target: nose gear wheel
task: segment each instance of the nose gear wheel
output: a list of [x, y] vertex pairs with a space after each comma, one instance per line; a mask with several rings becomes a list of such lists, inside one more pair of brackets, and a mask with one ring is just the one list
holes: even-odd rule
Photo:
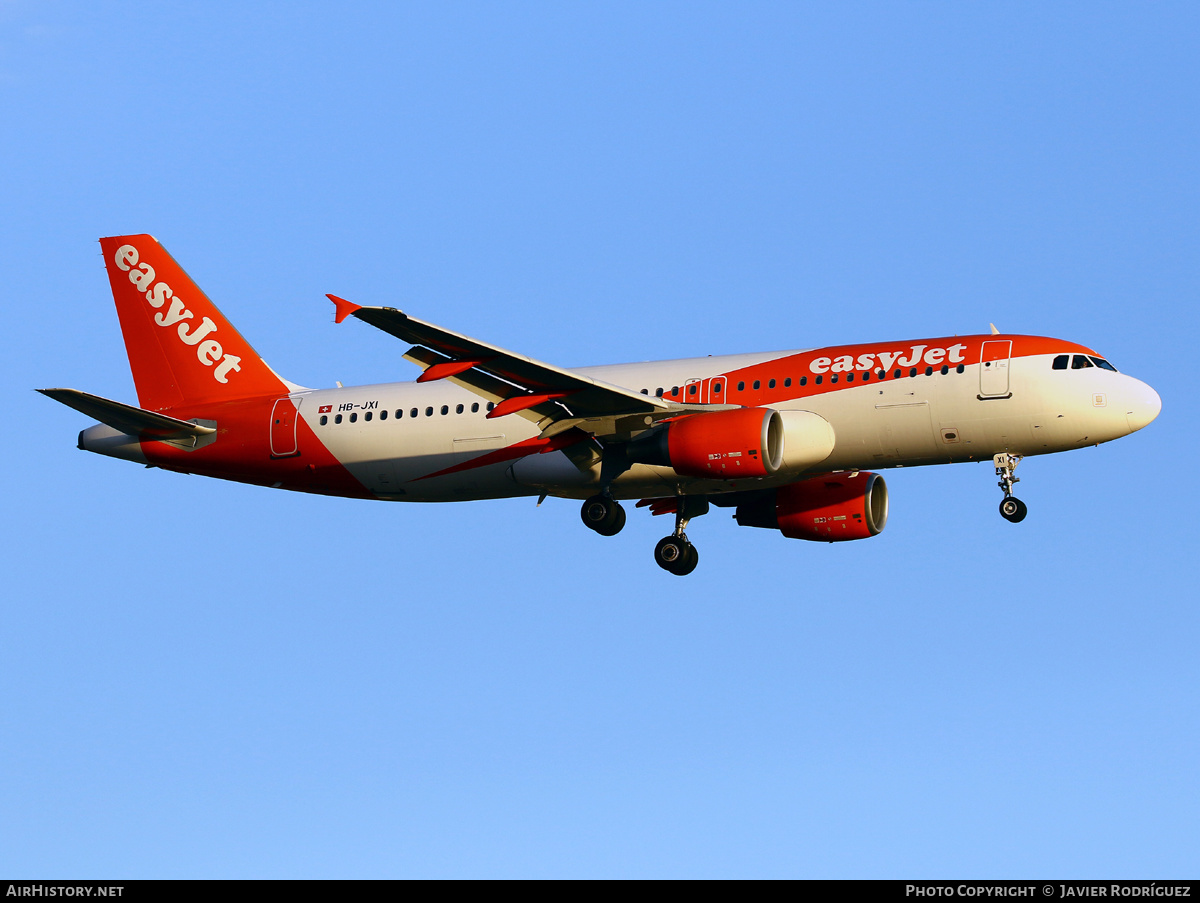
[[1015, 497], [1010, 497], [1006, 498], [1000, 503], [999, 510], [1002, 517], [1013, 523], [1018, 523], [1026, 517], [1027, 511], [1027, 507], [1025, 503]]

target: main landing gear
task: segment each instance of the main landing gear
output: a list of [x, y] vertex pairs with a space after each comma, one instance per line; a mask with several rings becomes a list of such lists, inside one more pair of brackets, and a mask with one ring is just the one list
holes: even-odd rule
[[1004, 492], [1005, 496], [999, 506], [1000, 515], [1012, 523], [1019, 523], [1026, 517], [1028, 508], [1025, 503], [1013, 496], [1011, 487], [1021, 479], [1015, 476], [1015, 471], [1023, 456], [1016, 454], [1001, 453], [994, 456], [995, 472], [1000, 478], [998, 485]]
[[673, 534], [662, 539], [657, 544], [654, 551], [655, 562], [661, 567], [671, 573], [680, 576], [687, 575], [695, 569], [698, 563], [698, 552], [693, 544], [682, 533], [678, 535]]
[[614, 536], [622, 530], [626, 522], [626, 512], [618, 502], [607, 495], [600, 494], [591, 497], [584, 502], [581, 509], [581, 519], [588, 528], [603, 536]]
[[684, 576], [695, 570], [699, 559], [698, 552], [693, 544], [688, 540], [684, 530], [692, 518], [705, 514], [709, 509], [709, 504], [705, 496], [679, 496], [676, 500], [676, 525], [673, 533], [659, 541], [655, 548], [654, 557], [657, 564], [668, 572], [678, 576]]
[[[657, 564], [670, 573], [681, 576], [691, 573], [698, 564], [699, 556], [695, 546], [688, 540], [684, 530], [692, 518], [707, 513], [710, 505], [704, 496], [680, 496], [673, 501], [676, 520], [675, 531], [658, 542], [655, 548], [654, 557]], [[616, 535], [626, 524], [626, 514], [619, 502], [604, 494], [598, 494], [586, 500], [581, 507], [581, 519], [588, 528], [601, 535], [608, 536]], [[672, 508], [666, 507], [653, 513], [670, 513]], [[670, 499], [661, 500], [667, 505], [673, 504]]]

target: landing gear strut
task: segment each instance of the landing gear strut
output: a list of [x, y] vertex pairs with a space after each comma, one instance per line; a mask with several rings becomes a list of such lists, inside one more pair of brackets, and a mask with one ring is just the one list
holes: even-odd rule
[[707, 498], [700, 496], [679, 496], [677, 500], [675, 532], [659, 541], [655, 548], [654, 555], [656, 563], [665, 570], [678, 576], [684, 576], [695, 570], [699, 557], [695, 546], [688, 540], [684, 530], [692, 518], [707, 513], [709, 506]]
[[1027, 516], [1027, 507], [1025, 503], [1013, 496], [1012, 491], [1013, 485], [1021, 479], [1015, 476], [1015, 471], [1023, 456], [1016, 454], [1002, 453], [994, 456], [995, 472], [1000, 478], [998, 485], [1004, 492], [1005, 496], [1000, 504], [999, 509], [1001, 516], [1013, 523], [1020, 523]]
[[626, 522], [626, 512], [620, 504], [609, 496], [601, 494], [587, 499], [583, 504], [581, 510], [581, 519], [588, 528], [603, 536], [613, 536], [620, 532]]

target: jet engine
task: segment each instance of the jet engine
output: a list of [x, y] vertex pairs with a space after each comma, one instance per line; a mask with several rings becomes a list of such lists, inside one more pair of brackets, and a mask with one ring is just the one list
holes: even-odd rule
[[737, 506], [735, 517], [739, 525], [779, 529], [788, 538], [832, 542], [860, 539], [876, 535], [885, 527], [888, 511], [888, 495], [885, 482], [879, 474], [865, 472], [852, 472], [820, 475], [765, 492], [758, 497]]
[[628, 445], [627, 454], [631, 462], [670, 467], [683, 476], [729, 480], [766, 477], [781, 472], [799, 472], [824, 460], [834, 449], [834, 435], [831, 425], [816, 413], [802, 411], [780, 411], [764, 408], [743, 408], [732, 410], [688, 415], [641, 435]]

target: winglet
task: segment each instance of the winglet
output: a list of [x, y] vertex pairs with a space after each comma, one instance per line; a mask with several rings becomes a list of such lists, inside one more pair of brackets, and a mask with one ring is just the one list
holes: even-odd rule
[[335, 318], [335, 323], [340, 324], [345, 318], [361, 308], [361, 306], [348, 301], [332, 294], [327, 294], [326, 297], [330, 299], [334, 304], [336, 309]]

